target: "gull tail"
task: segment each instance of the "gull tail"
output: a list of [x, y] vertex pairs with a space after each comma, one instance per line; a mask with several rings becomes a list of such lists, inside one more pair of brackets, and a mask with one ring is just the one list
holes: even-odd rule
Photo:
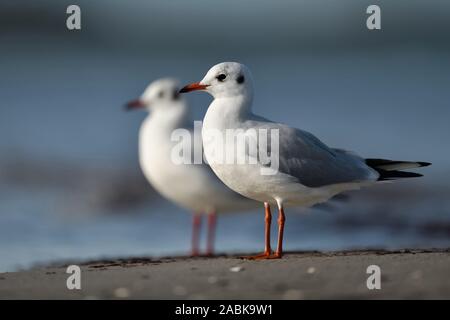
[[431, 163], [425, 162], [402, 161], [398, 161], [383, 159], [365, 159], [365, 163], [370, 167], [377, 171], [380, 175], [378, 179], [380, 181], [397, 179], [406, 178], [419, 177], [424, 176], [421, 174], [402, 170], [423, 167], [431, 165]]

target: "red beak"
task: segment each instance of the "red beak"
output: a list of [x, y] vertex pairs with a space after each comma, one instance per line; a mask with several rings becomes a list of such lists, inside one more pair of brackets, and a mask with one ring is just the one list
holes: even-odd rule
[[131, 110], [140, 109], [144, 107], [146, 105], [140, 100], [139, 99], [131, 101], [126, 104], [126, 110]]
[[196, 83], [189, 84], [184, 87], [180, 90], [180, 93], [184, 93], [194, 91], [203, 90], [207, 88], [209, 86], [207, 85], [203, 85], [198, 82]]

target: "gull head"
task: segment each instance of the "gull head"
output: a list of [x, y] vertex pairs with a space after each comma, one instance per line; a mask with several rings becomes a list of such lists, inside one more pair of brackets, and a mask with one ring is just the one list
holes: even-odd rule
[[253, 94], [252, 78], [249, 70], [245, 65], [235, 62], [224, 62], [216, 65], [211, 68], [200, 82], [190, 84], [182, 88], [180, 91], [182, 93], [199, 90], [205, 91], [211, 94], [215, 98], [227, 98], [239, 96], [242, 96], [251, 98]]
[[159, 109], [168, 109], [181, 103], [183, 103], [183, 99], [179, 93], [179, 83], [177, 80], [169, 78], [165, 78], [154, 81], [150, 84], [145, 90], [141, 97], [126, 104], [126, 110], [145, 109], [148, 111]]

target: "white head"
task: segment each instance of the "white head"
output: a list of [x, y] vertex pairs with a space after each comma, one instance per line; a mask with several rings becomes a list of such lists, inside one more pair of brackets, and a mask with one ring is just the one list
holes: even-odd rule
[[252, 99], [253, 95], [253, 80], [249, 69], [245, 65], [235, 62], [224, 62], [216, 65], [211, 68], [200, 82], [189, 84], [179, 91], [183, 93], [192, 91], [201, 90], [208, 92], [215, 98], [227, 98], [241, 96], [248, 99]]
[[179, 93], [179, 83], [177, 80], [169, 78], [163, 78], [153, 82], [146, 88], [144, 92], [139, 99], [134, 100], [130, 102], [126, 106], [128, 110], [139, 109], [145, 109], [148, 111], [167, 110], [184, 106], [185, 102], [183, 97]]

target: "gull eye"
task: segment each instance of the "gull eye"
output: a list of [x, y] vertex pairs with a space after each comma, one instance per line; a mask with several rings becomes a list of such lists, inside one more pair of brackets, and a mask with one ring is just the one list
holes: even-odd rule
[[244, 76], [242, 75], [240, 75], [236, 80], [238, 84], [242, 84], [245, 80]]
[[219, 74], [216, 78], [219, 80], [217, 81], [223, 82], [225, 80], [226, 76], [225, 74]]
[[173, 93], [173, 100], [178, 100], [180, 96], [180, 95], [178, 90], [174, 90]]

